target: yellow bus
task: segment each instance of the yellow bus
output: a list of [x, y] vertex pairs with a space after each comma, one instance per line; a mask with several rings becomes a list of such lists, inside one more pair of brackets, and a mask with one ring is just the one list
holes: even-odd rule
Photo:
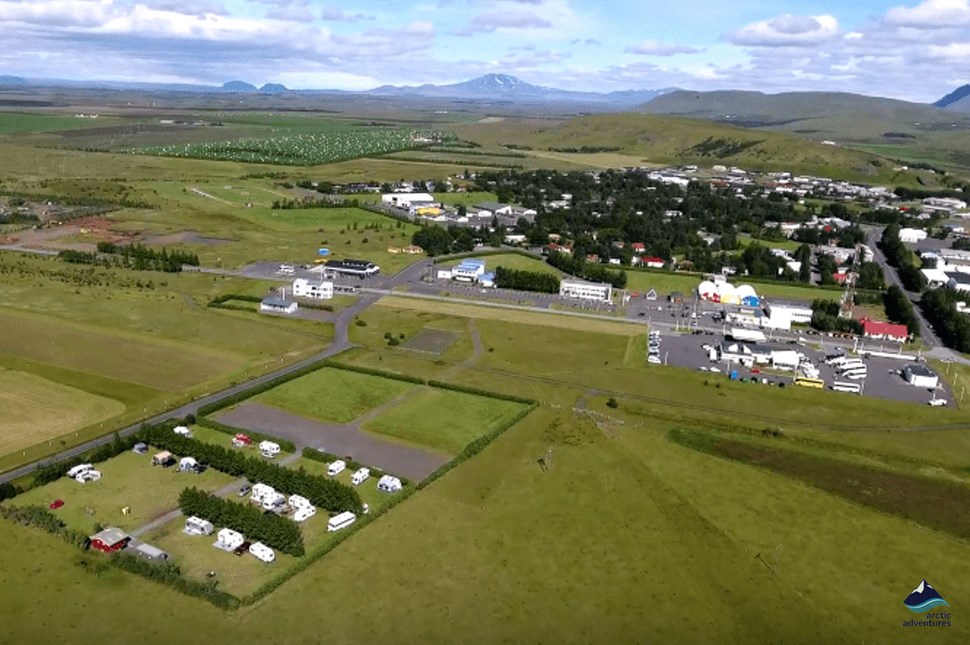
[[799, 386], [820, 389], [824, 389], [826, 383], [821, 379], [816, 379], [804, 377], [795, 377], [794, 384]]

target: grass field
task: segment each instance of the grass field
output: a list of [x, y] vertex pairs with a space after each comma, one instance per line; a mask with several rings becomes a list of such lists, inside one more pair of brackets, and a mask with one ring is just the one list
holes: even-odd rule
[[[152, 467], [151, 456], [127, 452], [95, 466], [104, 475], [100, 480], [83, 484], [65, 477], [16, 497], [16, 505], [40, 504], [46, 507], [54, 499], [62, 499], [66, 504], [55, 512], [68, 526], [92, 534], [96, 524], [116, 526], [131, 531], [178, 507], [178, 493], [191, 485], [210, 492], [232, 482], [235, 478], [211, 469], [199, 475], [178, 473], [176, 468]], [[130, 507], [130, 515], [122, 515], [121, 508]]]
[[[695, 291], [704, 277], [698, 274], [664, 273], [637, 271], [628, 271], [628, 290], [643, 293], [653, 289], [662, 296], [674, 291], [679, 291], [689, 298]], [[809, 302], [818, 298], [837, 299], [840, 292], [791, 283], [777, 282], [752, 282], [751, 284], [760, 296], [788, 301]], [[745, 284], [744, 278], [735, 278], [732, 282], [737, 285]]]
[[8, 454], [92, 424], [105, 421], [124, 412], [125, 406], [120, 402], [47, 380], [32, 374], [0, 368], [0, 409], [5, 410], [0, 420], [0, 454]]
[[339, 423], [347, 423], [376, 407], [410, 391], [416, 386], [404, 382], [341, 370], [325, 368], [274, 388], [255, 397], [253, 401], [278, 407], [308, 418]]
[[537, 258], [527, 257], [523, 255], [515, 253], [501, 253], [479, 256], [482, 260], [486, 261], [487, 271], [493, 271], [497, 267], [503, 267], [507, 269], [537, 272], [558, 276], [562, 276], [562, 273], [550, 265]]
[[71, 115], [48, 115], [32, 113], [0, 111], [0, 134], [13, 134], [37, 132], [48, 132], [68, 130], [76, 130], [104, 126], [118, 121], [109, 117], [100, 117], [95, 120], [78, 118]]
[[365, 430], [395, 437], [411, 442], [424, 445], [456, 455], [471, 441], [500, 427], [521, 412], [523, 405], [472, 395], [444, 390], [426, 389], [364, 424]]

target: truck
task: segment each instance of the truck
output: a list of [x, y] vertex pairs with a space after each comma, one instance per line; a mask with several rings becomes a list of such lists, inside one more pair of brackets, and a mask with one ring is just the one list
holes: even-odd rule
[[739, 328], [732, 328], [728, 334], [728, 337], [737, 341], [758, 342], [762, 342], [766, 341], [766, 336], [761, 330], [755, 330]]

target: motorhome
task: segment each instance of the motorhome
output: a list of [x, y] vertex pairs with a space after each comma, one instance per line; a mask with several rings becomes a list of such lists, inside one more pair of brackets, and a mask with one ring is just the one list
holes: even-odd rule
[[342, 460], [337, 460], [329, 464], [328, 471], [328, 476], [334, 477], [342, 472], [346, 469], [346, 463]]
[[272, 563], [275, 559], [275, 552], [271, 548], [260, 542], [255, 542], [249, 546], [249, 553], [264, 563]]
[[370, 470], [367, 468], [361, 468], [355, 472], [351, 478], [351, 482], [354, 486], [358, 486], [370, 477]]
[[81, 472], [75, 476], [75, 480], [82, 484], [86, 483], [89, 481], [96, 481], [101, 479], [102, 475], [100, 471], [93, 469], [89, 469]]
[[300, 523], [316, 515], [316, 508], [312, 506], [306, 506], [302, 507], [298, 507], [291, 519], [295, 522]]
[[192, 432], [188, 427], [184, 426], [176, 426], [173, 430], [174, 433], [186, 438], [192, 438]]
[[833, 391], [852, 393], [861, 394], [861, 385], [857, 383], [835, 381], [832, 386]]
[[230, 552], [242, 545], [245, 540], [242, 534], [234, 530], [227, 528], [222, 528], [217, 535], [217, 541], [212, 545], [217, 548]]
[[203, 536], [211, 535], [214, 531], [214, 527], [212, 523], [196, 516], [191, 516], [186, 519], [183, 531], [186, 535]]
[[282, 513], [286, 505], [286, 498], [281, 494], [275, 493], [264, 498], [260, 507], [265, 511], [279, 514]]
[[93, 465], [89, 463], [85, 463], [73, 467], [68, 470], [66, 474], [68, 478], [75, 478], [82, 473], [89, 470], [93, 470]]
[[328, 520], [328, 532], [332, 532], [340, 530], [349, 526], [355, 522], [356, 518], [355, 514], [348, 511], [339, 514], [333, 517]]
[[399, 478], [384, 474], [378, 482], [377, 488], [382, 492], [392, 493], [402, 489], [402, 483]]
[[281, 447], [277, 443], [269, 441], [262, 441], [259, 445], [260, 454], [267, 459], [272, 459], [281, 453]]

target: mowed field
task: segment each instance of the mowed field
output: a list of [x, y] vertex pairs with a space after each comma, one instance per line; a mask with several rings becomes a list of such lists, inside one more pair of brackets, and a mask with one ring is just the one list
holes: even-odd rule
[[562, 277], [562, 273], [547, 263], [537, 258], [529, 257], [516, 253], [502, 253], [478, 256], [479, 259], [484, 260], [488, 271], [494, 271], [496, 267], [502, 267], [512, 270], [516, 270], [538, 272]]
[[126, 407], [120, 402], [59, 384], [28, 373], [0, 368], [0, 409], [3, 413], [0, 417], [0, 454], [12, 453], [35, 444], [91, 424], [102, 422], [122, 413]]
[[325, 422], [348, 423], [372, 409], [412, 390], [418, 386], [409, 383], [341, 370], [325, 368], [286, 383], [254, 397], [252, 401], [275, 406], [305, 417]]

